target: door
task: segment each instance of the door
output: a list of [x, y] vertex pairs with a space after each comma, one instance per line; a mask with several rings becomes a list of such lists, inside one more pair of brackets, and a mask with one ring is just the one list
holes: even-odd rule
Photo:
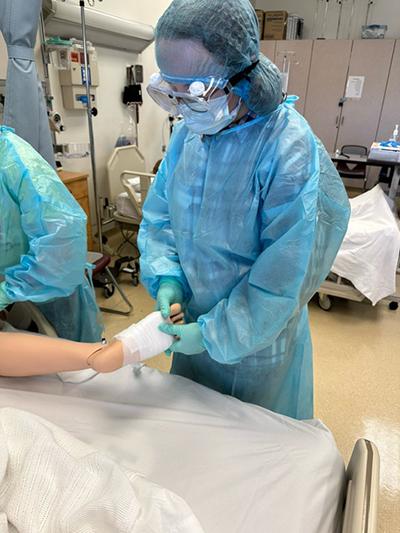
[[338, 103], [344, 94], [352, 47], [352, 40], [317, 40], [314, 42], [305, 109], [305, 116], [315, 133], [321, 140], [329, 152], [334, 152], [341, 110]]
[[262, 40], [260, 43], [260, 51], [271, 61], [275, 63], [275, 61], [276, 41], [272, 40]]
[[[365, 40], [355, 40], [353, 44], [348, 77], [355, 77], [349, 81], [355, 80], [353, 95], [358, 93], [359, 97], [350, 97], [344, 101], [337, 143], [337, 149], [346, 144], [362, 145], [369, 148], [376, 137], [392, 59], [395, 40]], [[357, 89], [357, 80], [361, 82]]]
[[[291, 95], [293, 94], [298, 96], [299, 100], [296, 104], [296, 109], [303, 114], [305, 105], [308, 81], [309, 73], [310, 69], [313, 44], [313, 40], [291, 40], [287, 41], [276, 41], [275, 63], [281, 71], [288, 70], [289, 79], [287, 92]], [[287, 69], [284, 68], [286, 63]]]
[[387, 86], [378, 132], [376, 140], [388, 140], [392, 134], [396, 124], [400, 124], [400, 105], [399, 101], [400, 97], [400, 40], [397, 40], [396, 43]]

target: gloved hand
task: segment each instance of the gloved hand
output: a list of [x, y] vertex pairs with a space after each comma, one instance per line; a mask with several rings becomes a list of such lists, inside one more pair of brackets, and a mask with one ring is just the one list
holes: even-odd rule
[[189, 355], [199, 354], [205, 350], [205, 347], [203, 343], [203, 338], [200, 326], [196, 323], [190, 323], [192, 324], [183, 325], [163, 324], [159, 326], [160, 331], [168, 335], [171, 335], [178, 338], [169, 348], [169, 352], [178, 352]]
[[171, 314], [171, 305], [177, 303], [182, 305], [184, 298], [183, 289], [180, 282], [172, 278], [161, 279], [159, 290], [157, 294], [157, 308], [161, 313], [162, 317], [165, 319], [169, 318]]
[[5, 287], [4, 289], [5, 282], [2, 282], [0, 285], [0, 311], [4, 310], [5, 309], [12, 303], [5, 293]]

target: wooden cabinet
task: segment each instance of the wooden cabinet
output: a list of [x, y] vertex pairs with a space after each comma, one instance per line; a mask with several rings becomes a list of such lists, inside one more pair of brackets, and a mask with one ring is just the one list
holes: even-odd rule
[[341, 116], [341, 109], [339, 103], [345, 92], [348, 71], [353, 41], [349, 40], [316, 40], [314, 44], [309, 79], [307, 97], [304, 115], [315, 133], [321, 140], [329, 152], [334, 152]]
[[88, 177], [87, 173], [70, 172], [62, 170], [58, 172], [58, 173], [65, 186], [66, 186], [85, 212], [87, 216], [87, 234], [88, 250], [93, 251], [94, 249], [91, 225], [90, 205], [89, 200]]

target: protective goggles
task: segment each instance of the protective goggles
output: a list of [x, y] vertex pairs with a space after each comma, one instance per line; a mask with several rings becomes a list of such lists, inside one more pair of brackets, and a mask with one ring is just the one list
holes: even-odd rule
[[[204, 113], [209, 110], [210, 100], [223, 92], [223, 94], [229, 94], [234, 85], [243, 79], [247, 78], [248, 74], [256, 67], [259, 61], [257, 61], [236, 75], [229, 79], [211, 77], [195, 80], [195, 81], [182, 78], [169, 78], [158, 73], [152, 75], [147, 90], [152, 99], [166, 111], [175, 116], [181, 114], [181, 106], [185, 105], [195, 112]], [[178, 91], [174, 89], [178, 86], [182, 86], [183, 90]]]

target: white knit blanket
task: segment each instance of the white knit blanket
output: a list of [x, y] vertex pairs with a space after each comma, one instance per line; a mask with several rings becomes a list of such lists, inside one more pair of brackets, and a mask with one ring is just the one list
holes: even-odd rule
[[110, 458], [83, 443], [56, 426], [39, 417], [26, 412], [10, 408], [1, 408], [0, 413], [0, 533], [120, 533], [203, 533], [202, 528], [186, 503], [175, 494], [148, 481], [138, 474], [124, 470]]

